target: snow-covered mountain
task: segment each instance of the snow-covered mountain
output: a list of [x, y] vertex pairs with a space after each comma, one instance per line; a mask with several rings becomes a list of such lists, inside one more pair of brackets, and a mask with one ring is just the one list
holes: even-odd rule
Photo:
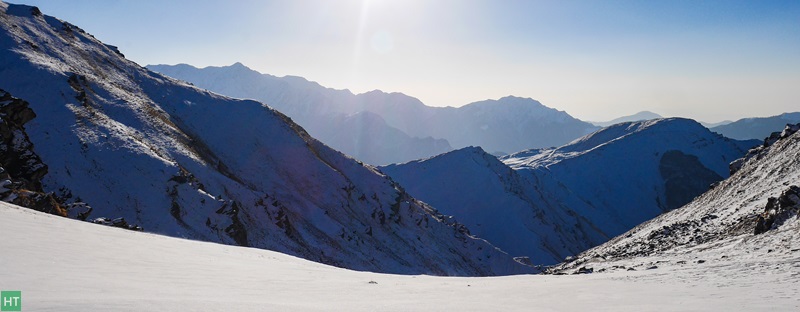
[[726, 124], [710, 128], [711, 130], [730, 138], [746, 140], [747, 139], [761, 139], [770, 135], [770, 133], [781, 130], [788, 124], [792, 124], [800, 122], [800, 112], [784, 113], [776, 116], [747, 118], [742, 119]]
[[[417, 112], [412, 108], [423, 105], [418, 100], [399, 94], [388, 94], [377, 91], [354, 96], [350, 91], [330, 89], [300, 77], [291, 76], [279, 77], [259, 73], [238, 62], [230, 66], [220, 67], [208, 67], [200, 69], [185, 64], [173, 65], [147, 65], [148, 69], [190, 82], [195, 85], [227, 96], [258, 100], [284, 113], [306, 129], [313, 136], [329, 146], [370, 164], [381, 165], [428, 157], [452, 150], [447, 140], [425, 136], [413, 137], [392, 125], [397, 123], [398, 116], [414, 116]], [[376, 114], [364, 108], [366, 104], [381, 105], [383, 114]], [[402, 105], [394, 105], [395, 99], [399, 99]]]
[[402, 188], [371, 166], [366, 166], [317, 141], [286, 116], [258, 102], [224, 97], [149, 71], [128, 60], [113, 46], [105, 45], [76, 26], [41, 13], [36, 7], [0, 3], [0, 87], [19, 101], [25, 101], [35, 117], [24, 123], [24, 135], [33, 146], [32, 150], [47, 169], [40, 182], [45, 192], [51, 192], [67, 205], [81, 201], [92, 207], [78, 205], [66, 213], [72, 216], [123, 218], [147, 231], [179, 237], [274, 250], [333, 265], [360, 270], [451, 275], [489, 275], [519, 272], [527, 269], [485, 241], [470, 236], [466, 229], [408, 195]]
[[200, 69], [187, 65], [148, 65], [149, 69], [183, 80], [218, 93], [236, 97], [256, 99], [268, 104], [287, 114], [309, 130], [312, 135], [319, 136], [323, 142], [328, 142], [326, 135], [334, 129], [314, 129], [318, 119], [329, 120], [330, 116], [342, 114], [347, 115], [363, 111], [369, 111], [382, 117], [390, 127], [399, 129], [414, 138], [434, 138], [447, 140], [452, 147], [480, 146], [488, 151], [507, 153], [529, 148], [559, 146], [597, 129], [594, 125], [575, 119], [565, 112], [549, 108], [532, 99], [508, 96], [497, 100], [489, 100], [472, 103], [458, 108], [427, 106], [417, 99], [401, 93], [386, 93], [378, 90], [356, 95], [346, 90], [329, 89], [299, 77], [277, 77], [256, 72], [239, 63], [224, 67], [208, 67]]
[[533, 99], [508, 96], [497, 100], [487, 100], [468, 104], [458, 108], [444, 108], [437, 110], [427, 123], [433, 136], [445, 138], [456, 148], [468, 146], [480, 146], [485, 150], [492, 153], [507, 153], [532, 148], [558, 146], [596, 130], [597, 127], [574, 118], [565, 112], [550, 108]]
[[381, 167], [381, 170], [406, 187], [410, 194], [434, 206], [469, 227], [474, 234], [487, 239], [514, 256], [528, 256], [534, 264], [555, 264], [569, 256], [598, 244], [664, 212], [681, 206], [707, 190], [710, 185], [728, 176], [730, 162], [744, 155], [746, 150], [760, 142], [730, 140], [712, 132], [693, 120], [673, 118], [641, 122], [622, 123], [600, 130], [558, 148], [530, 150], [502, 157], [502, 163], [479, 148], [467, 148], [419, 161]]
[[382, 167], [381, 170], [406, 187], [409, 193], [438, 208], [443, 213], [454, 216], [457, 222], [465, 224], [473, 234], [485, 238], [513, 256], [526, 257], [534, 264], [554, 264], [563, 260], [565, 256], [579, 253], [608, 238], [594, 228], [588, 220], [577, 217], [574, 212], [555, 201], [539, 189], [538, 182], [529, 180], [478, 147], [468, 147], [427, 159]]
[[729, 178], [683, 207], [659, 216], [604, 244], [582, 254], [573, 262], [554, 268], [553, 272], [569, 272], [579, 269], [596, 271], [633, 270], [657, 267], [680, 268], [703, 267], [710, 271], [733, 263], [749, 261], [755, 262], [743, 271], [767, 268], [765, 274], [795, 271], [795, 280], [800, 259], [800, 184], [800, 124], [788, 127], [761, 146], [749, 152], [741, 167]]
[[729, 176], [728, 164], [746, 153], [748, 148], [757, 145], [758, 141], [735, 141], [712, 132], [695, 121], [681, 118], [669, 118], [638, 122], [621, 123], [603, 129], [558, 148], [523, 151], [503, 158], [503, 162], [538, 182], [543, 191], [562, 198], [561, 202], [589, 220], [610, 238], [660, 214], [679, 207], [706, 191], [711, 184]]
[[596, 126], [605, 127], [624, 122], [628, 122], [643, 121], [647, 120], [663, 118], [664, 117], [654, 112], [646, 111], [642, 111], [635, 114], [619, 117], [609, 121], [601, 122], [589, 122]]

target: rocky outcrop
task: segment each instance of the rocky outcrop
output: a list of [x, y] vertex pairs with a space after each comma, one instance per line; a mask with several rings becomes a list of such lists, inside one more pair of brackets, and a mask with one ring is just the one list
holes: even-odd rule
[[97, 218], [91, 221], [92, 223], [121, 228], [124, 229], [136, 231], [143, 231], [143, 228], [141, 226], [130, 224], [123, 218], [119, 218], [111, 219], [100, 217], [102, 218]]
[[28, 106], [27, 102], [14, 97], [9, 93], [0, 88], [0, 162], [7, 172], [21, 183], [22, 188], [34, 191], [41, 191], [41, 179], [47, 172], [47, 167], [33, 150], [33, 146], [23, 125], [37, 116]]
[[767, 138], [765, 138], [762, 145], [749, 150], [745, 156], [730, 163], [729, 168], [731, 176], [732, 175], [742, 168], [743, 165], [749, 160], [754, 158], [759, 159], [765, 155], [769, 147], [779, 141], [789, 137], [800, 130], [800, 123], [796, 124], [787, 124], [782, 132], [772, 132]]
[[42, 187], [41, 180], [47, 172], [47, 167], [33, 150], [33, 146], [23, 125], [37, 116], [28, 106], [28, 102], [14, 97], [9, 93], [0, 89], [0, 199], [21, 206], [56, 215], [66, 216], [67, 212], [62, 203], [51, 193], [44, 193]]
[[758, 216], [754, 230], [754, 234], [758, 235], [766, 232], [780, 226], [786, 220], [797, 215], [800, 208], [800, 187], [793, 185], [782, 192], [779, 197], [771, 197], [769, 198], [762, 214]]
[[[34, 146], [25, 130], [24, 124], [34, 119], [36, 115], [27, 102], [15, 97], [0, 88], [0, 199], [13, 204], [43, 212], [66, 217], [70, 217], [85, 221], [94, 209], [78, 199], [73, 199], [71, 203], [66, 202], [72, 198], [70, 191], [65, 191], [66, 196], [57, 196], [52, 192], [44, 192], [41, 180], [48, 173], [48, 168], [34, 150]], [[90, 221], [94, 223], [141, 231], [141, 226], [129, 224], [123, 218], [110, 219], [101, 217]]]

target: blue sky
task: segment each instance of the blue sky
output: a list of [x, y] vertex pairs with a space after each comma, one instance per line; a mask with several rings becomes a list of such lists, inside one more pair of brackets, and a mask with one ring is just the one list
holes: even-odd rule
[[396, 0], [193, 1], [117, 0], [19, 0], [10, 2], [37, 5], [45, 13], [74, 23], [107, 43], [119, 46], [124, 55], [142, 65], [188, 63], [199, 67], [229, 65], [237, 61], [266, 74], [302, 76], [330, 87], [361, 92], [377, 89], [401, 92], [420, 98], [427, 105], [458, 106], [483, 99], [514, 95], [532, 98], [586, 120], [604, 120], [648, 109], [667, 116], [682, 116], [708, 121], [770, 115], [800, 110], [800, 1], [582, 1]]

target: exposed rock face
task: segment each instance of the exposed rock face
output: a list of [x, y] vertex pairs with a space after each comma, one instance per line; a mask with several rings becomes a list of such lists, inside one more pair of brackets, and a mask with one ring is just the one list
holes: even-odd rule
[[781, 193], [779, 197], [773, 197], [769, 198], [762, 214], [758, 216], [754, 230], [754, 234], [758, 235], [766, 232], [781, 225], [786, 220], [797, 215], [800, 208], [800, 186], [792, 185]]
[[41, 179], [47, 172], [47, 167], [33, 150], [33, 145], [25, 131], [24, 124], [36, 117], [35, 113], [28, 107], [28, 103], [15, 97], [0, 88], [0, 163], [7, 170], [8, 174], [21, 182], [22, 188], [34, 191], [42, 191]]
[[52, 194], [45, 194], [42, 189], [41, 179], [47, 172], [47, 167], [33, 150], [33, 145], [25, 131], [24, 124], [36, 117], [35, 113], [28, 107], [28, 103], [15, 97], [0, 88], [0, 199], [21, 206], [56, 215], [66, 216], [67, 212], [60, 201]]

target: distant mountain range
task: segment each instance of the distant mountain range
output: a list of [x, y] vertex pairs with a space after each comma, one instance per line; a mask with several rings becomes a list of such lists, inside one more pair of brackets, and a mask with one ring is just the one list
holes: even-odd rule
[[[378, 90], [356, 95], [346, 90], [329, 89], [299, 77], [278, 77], [259, 73], [246, 67], [239, 62], [230, 66], [197, 68], [185, 64], [173, 65], [148, 65], [147, 68], [218, 93], [234, 97], [255, 99], [263, 102], [287, 114], [320, 140], [357, 158], [373, 164], [385, 164], [412, 160], [438, 154], [452, 149], [475, 145], [494, 153], [504, 154], [526, 149], [561, 145], [599, 128], [574, 118], [564, 112], [549, 108], [530, 98], [509, 97], [472, 103], [458, 108], [427, 106], [415, 98], [399, 93], [386, 93]], [[399, 137], [396, 141], [363, 140], [361, 146], [383, 146], [384, 153], [379, 149], [368, 154], [354, 147], [349, 140], [342, 140], [344, 134], [358, 133], [358, 129], [369, 129], [372, 138], [389, 137]], [[352, 119], [347, 123], [334, 122], [346, 120], [348, 115], [369, 111], [373, 115], [366, 126]], [[406, 154], [396, 154], [393, 150], [406, 150]], [[386, 123], [374, 122], [378, 115]]]
[[466, 148], [424, 160], [379, 168], [398, 182], [412, 195], [455, 217], [457, 222], [464, 223], [474, 234], [487, 239], [514, 256], [528, 256], [536, 264], [553, 264], [632, 228], [642, 222], [687, 203], [707, 190], [710, 185], [727, 177], [730, 162], [744, 155], [748, 148], [757, 145], [759, 141], [737, 141], [725, 138], [688, 119], [672, 118], [638, 122], [621, 123], [603, 129], [558, 148], [529, 150], [496, 159], [479, 148]]
[[792, 124], [800, 122], [800, 112], [786, 113], [775, 116], [767, 117], [744, 118], [730, 123], [710, 128], [711, 130], [730, 138], [739, 139], [762, 139], [770, 135], [770, 133], [781, 130], [788, 124]]
[[[0, 110], [3, 153], [1, 191], [4, 200], [74, 218], [178, 237], [273, 250], [328, 264], [359, 270], [412, 274], [459, 275], [498, 275], [533, 271], [485, 241], [470, 235], [468, 229], [407, 194], [403, 188], [371, 166], [363, 164], [317, 141], [287, 116], [257, 101], [228, 98], [147, 70], [124, 58], [115, 47], [106, 45], [74, 25], [43, 14], [35, 7], [0, 3]], [[359, 125], [381, 124], [381, 120], [372, 114], [349, 116]], [[282, 95], [304, 97], [299, 91]], [[353, 137], [371, 139], [367, 129], [365, 135]], [[377, 141], [397, 139], [378, 136]], [[442, 143], [428, 139], [431, 146]], [[312, 106], [316, 101], [301, 102]]]

